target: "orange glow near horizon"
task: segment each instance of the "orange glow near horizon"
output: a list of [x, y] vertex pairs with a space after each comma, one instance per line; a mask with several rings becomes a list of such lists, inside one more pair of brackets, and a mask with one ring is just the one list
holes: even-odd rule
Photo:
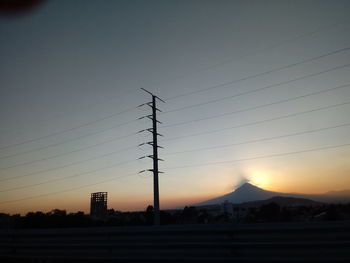
[[[61, 198], [57, 198], [56, 206], [52, 206], [52, 200], [47, 200], [41, 203], [35, 203], [29, 200], [22, 204], [21, 210], [14, 206], [9, 207], [1, 212], [12, 214], [19, 214], [24, 215], [31, 212], [41, 211], [45, 213], [55, 209], [65, 210], [69, 213], [74, 213], [80, 211], [87, 213], [89, 213], [89, 198], [74, 200], [74, 202], [66, 202]], [[293, 188], [293, 186], [281, 185], [273, 184], [271, 177], [268, 173], [260, 172], [254, 172], [250, 177], [250, 183], [262, 189], [277, 192], [292, 193], [315, 194], [320, 194], [332, 190], [344, 190], [348, 188], [344, 185], [336, 189], [327, 189], [323, 191], [317, 191], [317, 187], [311, 188], [309, 184], [303, 188]], [[233, 191], [227, 191], [214, 194], [204, 194], [192, 196], [187, 195], [184, 193], [179, 196], [161, 196], [161, 210], [174, 209], [180, 209], [185, 206], [189, 206], [227, 194]], [[150, 198], [140, 200], [140, 198], [132, 198], [115, 201], [115, 197], [111, 195], [108, 199], [108, 208], [125, 212], [130, 211], [145, 211], [148, 205], [153, 205], [153, 200]]]
[[[248, 163], [246, 167], [242, 165], [235, 170], [231, 166], [221, 170], [217, 169], [198, 171], [192, 177], [180, 173], [176, 176], [171, 174], [167, 177], [162, 178], [160, 184], [161, 189], [160, 198], [160, 205], [162, 210], [180, 208], [209, 200], [232, 192], [239, 181], [242, 183], [246, 181], [262, 189], [276, 192], [310, 194], [321, 194], [330, 191], [338, 191], [350, 188], [350, 177], [348, 176], [347, 161], [343, 164], [341, 158], [334, 158], [334, 162], [330, 164], [323, 159], [313, 162], [313, 166], [299, 166], [291, 160], [275, 162], [264, 161]], [[89, 189], [84, 189], [57, 195], [52, 195], [42, 198], [28, 199], [20, 202], [10, 203], [2, 206], [0, 212], [4, 213], [25, 215], [26, 213], [39, 211], [48, 212], [54, 209], [65, 210], [70, 213], [81, 211], [89, 214], [90, 198], [90, 193], [103, 190], [108, 192], [108, 208], [123, 211], [144, 211], [148, 205], [153, 205], [152, 180], [144, 181], [139, 185], [134, 184], [136, 178], [130, 178], [128, 182], [118, 181], [118, 184], [108, 184]], [[216, 171], [216, 177], [212, 176]], [[185, 179], [186, 184], [182, 184]], [[305, 157], [304, 162], [308, 161]]]

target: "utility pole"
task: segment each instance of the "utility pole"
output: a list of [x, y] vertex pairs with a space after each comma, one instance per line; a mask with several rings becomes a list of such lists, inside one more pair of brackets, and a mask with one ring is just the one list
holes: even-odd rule
[[153, 150], [153, 155], [144, 156], [138, 159], [141, 159], [147, 157], [153, 159], [153, 169], [148, 169], [139, 172], [141, 173], [147, 171], [153, 171], [154, 205], [154, 225], [159, 227], [160, 223], [160, 215], [159, 192], [159, 173], [163, 173], [158, 169], [158, 161], [164, 161], [158, 158], [158, 148], [164, 148], [159, 146], [157, 140], [158, 136], [163, 136], [157, 132], [157, 123], [162, 123], [157, 120], [157, 111], [161, 111], [156, 107], [156, 101], [157, 99], [165, 103], [164, 101], [152, 93], [142, 88], [141, 89], [146, 92], [152, 96], [152, 102], [146, 103], [139, 106], [140, 107], [144, 105], [150, 106], [152, 110], [152, 114], [139, 118], [140, 119], [144, 118], [148, 118], [152, 120], [152, 127], [139, 132], [147, 131], [152, 133], [152, 141], [140, 144], [140, 145], [148, 144], [152, 146]]

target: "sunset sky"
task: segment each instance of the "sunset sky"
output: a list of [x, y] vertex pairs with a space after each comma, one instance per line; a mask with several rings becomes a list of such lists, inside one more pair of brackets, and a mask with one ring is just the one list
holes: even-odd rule
[[137, 118], [150, 114], [150, 107], [136, 107], [151, 100], [150, 96], [139, 88], [146, 88], [167, 102], [156, 105], [164, 112], [159, 113], [160, 146], [159, 157], [165, 160], [160, 166], [160, 207], [164, 209], [191, 204], [228, 193], [245, 181], [272, 191], [308, 193], [319, 193], [350, 188], [350, 1], [222, 1], [176, 0], [162, 1], [120, 1], [48, 0], [29, 12], [15, 15], [0, 14], [0, 213], [24, 213], [31, 211], [49, 211], [55, 208], [71, 211], [89, 211], [90, 193], [101, 191], [108, 192], [108, 207], [124, 211], [144, 210], [149, 204], [153, 204], [153, 186], [152, 175], [138, 171], [151, 168], [151, 160], [137, 158], [153, 153], [151, 147], [137, 146], [152, 139], [150, 134], [137, 132], [151, 126], [150, 120]]

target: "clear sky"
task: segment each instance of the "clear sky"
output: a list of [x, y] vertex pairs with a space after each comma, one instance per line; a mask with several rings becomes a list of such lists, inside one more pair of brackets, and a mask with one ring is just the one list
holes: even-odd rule
[[332, 190], [350, 189], [350, 85], [350, 1], [119, 1], [47, 0], [30, 12], [12, 16], [0, 15], [0, 213], [25, 213], [29, 211], [48, 211], [55, 208], [71, 211], [89, 210], [90, 192], [108, 191], [108, 207], [120, 210], [143, 210], [153, 202], [152, 175], [137, 172], [151, 167], [151, 161], [137, 158], [151, 153], [151, 147], [136, 146], [152, 138], [147, 134], [136, 134], [140, 130], [150, 127], [150, 121], [136, 119], [151, 112], [147, 107], [136, 108], [139, 104], [148, 102], [150, 97], [139, 88], [149, 89], [167, 102], [157, 105], [164, 111], [159, 114], [162, 149], [159, 154], [165, 161], [160, 164], [160, 204], [162, 209], [186, 205], [228, 193], [245, 180], [266, 189], [285, 192], [320, 193]]

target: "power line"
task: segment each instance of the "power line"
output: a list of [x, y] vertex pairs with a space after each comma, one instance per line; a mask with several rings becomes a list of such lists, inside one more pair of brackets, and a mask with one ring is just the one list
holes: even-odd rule
[[321, 147], [317, 148], [308, 149], [297, 151], [282, 153], [277, 154], [265, 155], [254, 157], [238, 159], [226, 161], [210, 162], [195, 164], [191, 165], [177, 166], [165, 168], [163, 169], [179, 169], [195, 167], [206, 166], [231, 163], [245, 161], [253, 160], [270, 158], [297, 154], [309, 152], [319, 151], [337, 148], [345, 147], [350, 146], [350, 143], [345, 143], [347, 144], [342, 144], [338, 145]]
[[[190, 165], [174, 167], [169, 167], [165, 169], [180, 169], [192, 167], [205, 166], [220, 164], [231, 163], [251, 160], [277, 157], [281, 156], [297, 154], [309, 152], [318, 151], [337, 148], [343, 147], [350, 146], [350, 142], [346, 144], [336, 145], [332, 146], [328, 146], [317, 148], [309, 149], [298, 151], [284, 153], [268, 155], [260, 156], [256, 157], [239, 159], [227, 161], [215, 162], [205, 163]], [[100, 184], [112, 181], [121, 178], [133, 175], [137, 175], [134, 173], [130, 173], [130, 174], [110, 179], [90, 184], [64, 190], [40, 195], [31, 196], [24, 198], [0, 202], [0, 204], [4, 204], [32, 199], [57, 194], [72, 191]]]
[[[64, 141], [59, 142], [50, 144], [32, 149], [16, 153], [5, 156], [1, 156], [0, 159], [0, 160], [9, 158], [21, 155], [38, 151], [52, 147], [53, 147], [84, 138], [95, 135], [101, 133], [105, 132], [108, 130], [114, 129], [118, 127], [124, 126], [131, 123], [135, 122], [138, 120], [133, 120], [131, 121], [125, 122], [99, 131], [86, 134], [76, 137], [68, 139]], [[127, 135], [125, 136], [120, 137], [123, 138], [131, 136], [132, 135]]]
[[306, 94], [299, 96], [281, 100], [265, 104], [238, 110], [215, 115], [207, 117], [192, 120], [176, 123], [174, 124], [164, 125], [163, 128], [167, 128], [191, 123], [196, 122], [217, 118], [244, 112], [266, 107], [291, 101], [296, 100], [310, 96], [312, 96], [332, 91], [350, 86], [350, 84], [344, 84], [346, 85], [342, 85], [327, 89]]
[[21, 178], [29, 176], [36, 175], [40, 174], [57, 170], [68, 167], [76, 165], [82, 163], [86, 162], [103, 158], [107, 156], [108, 156], [135, 148], [137, 148], [137, 146], [130, 146], [132, 147], [127, 147], [123, 149], [105, 154], [94, 157], [87, 159], [82, 160], [80, 161], [72, 162], [68, 164], [60, 166], [56, 166], [56, 167], [38, 171], [28, 173], [23, 175], [19, 175], [7, 178], [4, 178], [0, 179], [0, 182], [7, 181], [19, 178]]
[[[192, 165], [173, 167], [166, 168], [169, 169], [179, 169], [192, 167], [205, 166], [217, 164], [231, 163], [236, 162], [252, 160], [259, 159], [269, 158], [287, 155], [297, 154], [315, 151], [318, 151], [343, 147], [350, 146], [350, 143], [346, 144], [343, 144], [339, 145], [322, 147], [318, 148], [304, 150], [292, 152], [284, 153], [269, 155], [255, 157], [249, 158], [240, 159], [228, 161], [217, 162], [205, 163]], [[24, 198], [5, 201], [0, 202], [0, 204], [3, 204], [15, 202], [38, 198], [47, 196], [54, 195], [71, 191], [79, 190], [80, 189], [101, 184], [115, 180], [125, 177], [133, 175], [136, 175], [136, 173], [131, 173], [126, 175], [113, 178], [107, 180], [101, 181], [91, 184], [85, 185], [78, 187], [68, 189], [50, 193], [32, 196], [29, 196]]]
[[161, 140], [162, 141], [168, 141], [181, 139], [191, 137], [203, 135], [213, 133], [221, 132], [227, 130], [251, 126], [277, 120], [286, 119], [288, 118], [306, 114], [322, 110], [325, 110], [341, 106], [350, 104], [350, 101], [340, 103], [326, 106], [314, 109], [309, 110], [281, 116], [268, 119], [261, 120], [253, 122], [237, 125], [224, 128], [217, 129], [209, 131], [202, 132], [186, 135], [169, 138]]
[[137, 109], [137, 107], [132, 107], [122, 111], [100, 118], [88, 122], [77, 126], [71, 127], [71, 128], [58, 131], [42, 136], [35, 138], [23, 141], [5, 146], [0, 147], [0, 151], [1, 150], [29, 143], [37, 141], [50, 137], [65, 133], [71, 131], [84, 127], [100, 122], [105, 120], [131, 111]]
[[82, 151], [100, 146], [115, 141], [125, 138], [133, 136], [134, 136], [138, 133], [134, 133], [127, 135], [113, 138], [102, 142], [98, 143], [85, 147], [80, 148], [72, 151], [65, 152], [52, 156], [39, 159], [31, 161], [20, 163], [5, 167], [0, 167], [0, 170], [4, 170], [13, 168], [27, 165], [43, 161], [45, 161], [53, 159], [70, 154]]
[[[228, 82], [201, 90], [192, 92], [191, 94], [208, 90], [228, 85], [245, 80], [277, 71], [291, 67], [308, 62], [328, 56], [341, 52], [348, 51], [350, 47], [346, 47], [341, 49], [318, 56], [285, 66], [253, 75], [249, 76], [236, 80]], [[47, 135], [24, 141], [6, 146], [0, 147], [0, 150], [40, 140], [49, 137], [57, 135], [80, 128], [99, 122], [130, 111], [135, 109], [138, 107], [133, 107], [123, 111], [106, 116], [102, 118], [97, 119], [84, 124], [80, 125], [67, 129], [55, 132]], [[246, 92], [237, 94], [227, 97], [220, 99], [210, 101], [203, 103], [192, 105], [185, 107], [168, 111], [162, 113], [168, 113], [195, 107], [207, 104], [212, 103], [226, 99], [235, 97], [265, 89], [276, 86], [272, 86], [265, 87], [251, 91]], [[0, 157], [0, 159], [12, 157], [21, 154], [27, 153], [26, 151], [22, 153]], [[305, 77], [315, 76], [312, 74], [297, 79], [291, 80], [293, 81], [301, 79]], [[178, 95], [175, 97], [181, 97], [191, 93], [186, 93], [186, 94]], [[288, 83], [290, 81], [277, 84], [277, 86]], [[318, 73], [321, 74], [327, 72], [327, 71]], [[78, 139], [86, 136], [82, 136], [77, 138]], [[173, 98], [168, 98], [169, 101]], [[127, 124], [131, 122], [125, 123]]]
[[291, 80], [285, 81], [270, 85], [265, 86], [252, 90], [239, 93], [233, 95], [204, 102], [196, 104], [194, 104], [179, 108], [163, 112], [163, 114], [175, 112], [185, 110], [196, 107], [209, 104], [218, 102], [231, 99], [234, 98], [244, 95], [251, 94], [260, 91], [283, 85], [287, 84], [304, 79], [311, 77], [317, 76], [322, 74], [348, 67], [350, 66], [350, 63], [343, 65], [334, 67], [329, 69], [314, 73], [295, 78]]
[[251, 75], [238, 79], [223, 83], [217, 85], [194, 91], [183, 93], [166, 99], [167, 101], [175, 99], [186, 96], [192, 95], [197, 93], [201, 93], [206, 91], [223, 87], [237, 83], [250, 79], [270, 74], [276, 72], [281, 71], [288, 68], [303, 64], [329, 56], [346, 51], [350, 50], [350, 46], [346, 46], [348, 47], [343, 48], [317, 56], [297, 62], [280, 67], [269, 70], [259, 73]]
[[[180, 97], [186, 96], [194, 93], [201, 92], [219, 87], [224, 86], [245, 80], [251, 78], [267, 74], [300, 64], [304, 63], [327, 56], [348, 50], [350, 47], [340, 49], [323, 55], [308, 59], [302, 61], [278, 68], [249, 76], [236, 80], [226, 83], [220, 84], [215, 86], [200, 90], [188, 93], [181, 94], [173, 97], [168, 98], [165, 100], [171, 100]], [[39, 137], [12, 144], [0, 147], [0, 150], [32, 142], [40, 140], [67, 132], [87, 126], [113, 117], [128, 112], [137, 108], [136, 106], [131, 108], [127, 109], [120, 112], [109, 115], [102, 118], [96, 119], [87, 123], [72, 127], [71, 128], [55, 132]], [[295, 39], [305, 36], [311, 35], [321, 30], [317, 29], [318, 30], [312, 32], [300, 35]], [[336, 26], [343, 23], [343, 22], [339, 23], [335, 23], [330, 26]], [[279, 45], [281, 44], [277, 44], [277, 46]], [[272, 46], [275, 47], [276, 45]]]
[[16, 202], [28, 200], [32, 199], [39, 198], [47, 196], [59, 194], [77, 190], [84, 188], [93, 186], [109, 182], [126, 177], [134, 175], [136, 175], [136, 173], [130, 173], [122, 176], [114, 177], [110, 179], [105, 180], [90, 184], [88, 184], [73, 188], [63, 190], [49, 193], [39, 195], [29, 196], [24, 198], [11, 200], [5, 201], [0, 202], [0, 205], [3, 204]]
[[17, 187], [1, 190], [0, 189], [0, 193], [5, 192], [14, 191], [16, 190], [29, 188], [46, 184], [56, 182], [65, 180], [77, 177], [83, 175], [90, 174], [104, 170], [112, 168], [121, 166], [125, 164], [131, 163], [137, 161], [134, 159], [119, 163], [111, 166], [104, 167], [97, 169], [85, 172], [77, 173], [72, 175], [54, 179], [45, 181], [43, 182], [27, 185]]
[[[320, 27], [316, 29], [316, 30], [297, 35], [297, 36], [279, 42], [274, 44], [255, 51], [250, 53], [241, 55], [234, 58], [228, 59], [224, 61], [208, 66], [196, 71], [189, 74], [184, 74], [175, 78], [173, 78], [173, 80], [197, 73], [211, 69], [215, 67], [216, 67], [230, 63], [235, 62], [235, 60], [239, 60], [244, 59], [253, 55], [256, 55], [265, 51], [273, 49], [283, 45], [287, 43], [288, 44], [294, 41], [314, 35], [319, 32], [324, 30], [324, 27]], [[349, 20], [345, 20], [343, 21], [331, 24], [326, 27], [335, 27], [349, 22]], [[171, 97], [164, 99], [166, 100], [171, 100], [176, 98], [178, 96], [176, 96]], [[184, 94], [180, 95], [179, 96], [187, 96]]]
[[172, 155], [186, 153], [190, 153], [200, 151], [217, 149], [222, 148], [226, 148], [234, 146], [253, 143], [272, 140], [277, 139], [295, 136], [313, 133], [337, 128], [349, 126], [350, 124], [350, 123], [344, 123], [346, 124], [341, 124], [339, 125], [310, 130], [282, 135], [257, 139], [240, 142], [229, 144], [218, 145], [216, 146], [199, 148], [182, 151], [175, 152], [163, 153], [165, 155]]

